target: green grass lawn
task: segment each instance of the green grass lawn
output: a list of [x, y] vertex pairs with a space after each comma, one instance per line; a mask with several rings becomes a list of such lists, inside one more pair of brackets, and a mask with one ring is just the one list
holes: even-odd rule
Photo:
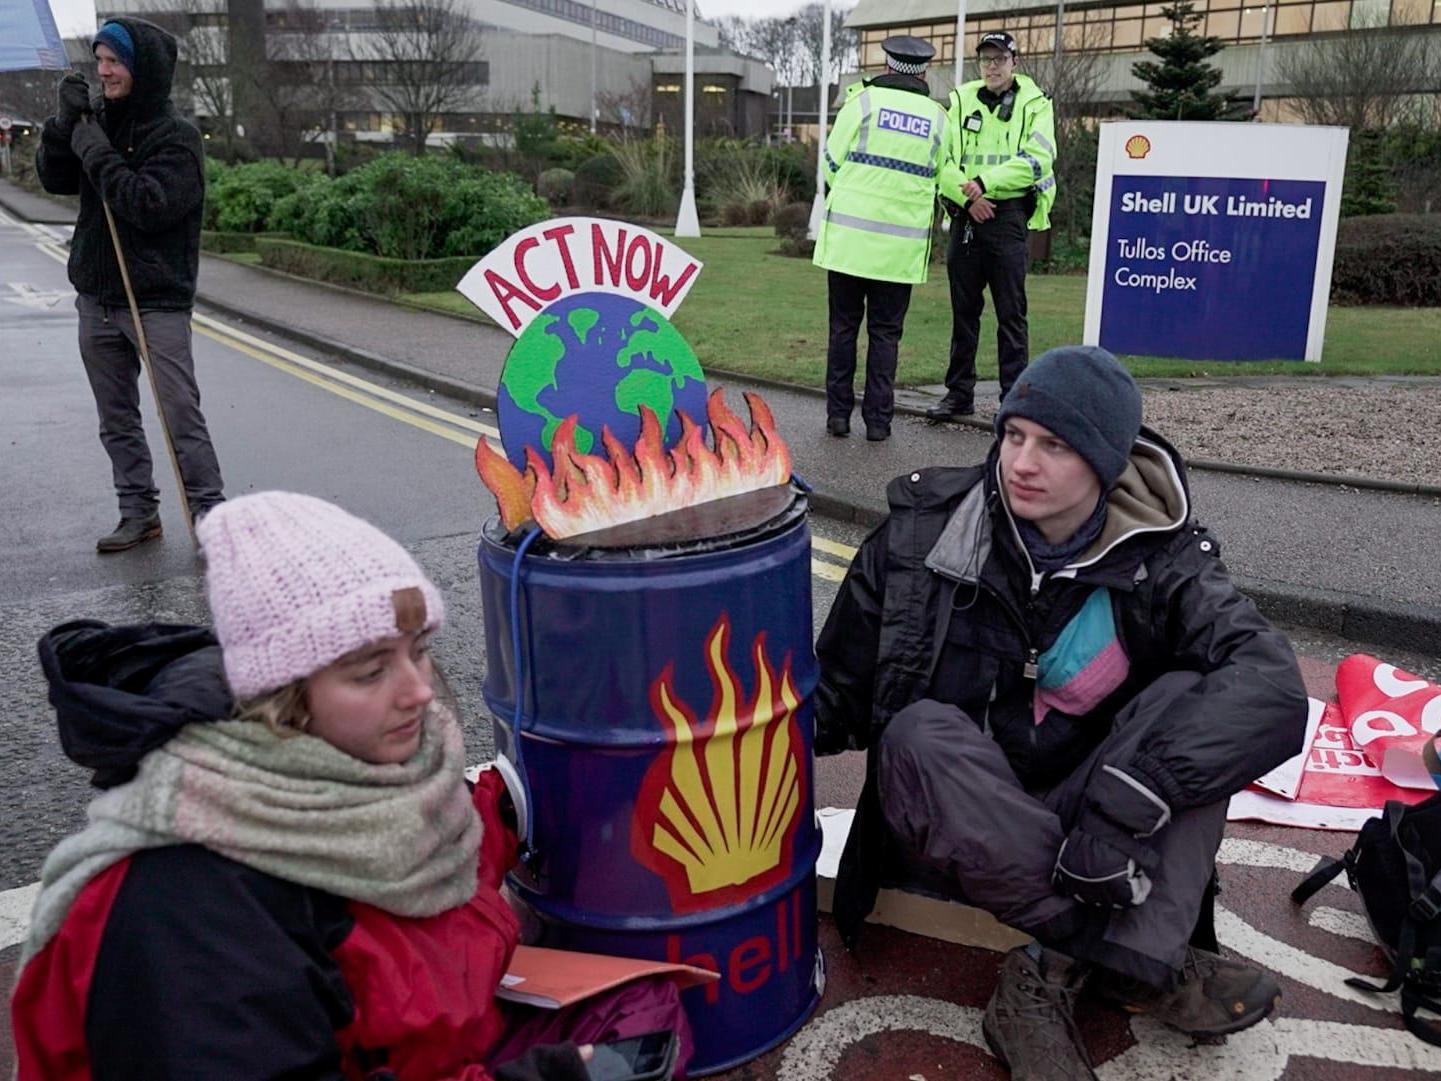
[[[771, 254], [778, 242], [764, 230], [736, 230], [686, 241], [683, 246], [706, 265], [674, 320], [707, 368], [817, 386], [823, 385], [827, 326], [826, 274], [808, 261]], [[1185, 361], [1134, 357], [1123, 358], [1137, 376], [1441, 374], [1441, 309], [1332, 308], [1329, 313], [1322, 363], [1287, 362], [1243, 363]], [[941, 383], [948, 356], [951, 316], [944, 265], [933, 265], [929, 281], [914, 291], [901, 347], [898, 381], [907, 387]], [[1028, 283], [1031, 354], [1082, 340], [1086, 282], [1085, 276], [1032, 276]], [[456, 292], [407, 295], [402, 302], [489, 321]], [[981, 378], [996, 377], [995, 322], [989, 309], [983, 318], [978, 366]]]

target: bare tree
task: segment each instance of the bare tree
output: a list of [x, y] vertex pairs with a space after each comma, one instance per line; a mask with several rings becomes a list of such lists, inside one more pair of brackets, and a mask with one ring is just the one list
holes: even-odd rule
[[1288, 87], [1288, 96], [1302, 121], [1313, 124], [1347, 126], [1354, 131], [1385, 128], [1406, 120], [1425, 121], [1420, 114], [1425, 90], [1434, 86], [1441, 75], [1441, 54], [1430, 36], [1403, 29], [1385, 29], [1374, 16], [1369, 21], [1363, 20], [1348, 33], [1316, 38], [1276, 52], [1276, 79]]
[[400, 118], [414, 154], [423, 155], [427, 137], [442, 114], [463, 107], [475, 108], [484, 89], [481, 69], [483, 46], [481, 27], [466, 14], [463, 0], [374, 0], [375, 27], [366, 34], [352, 36], [352, 59], [377, 64], [372, 93]]
[[1102, 25], [1086, 24], [1066, 33], [1067, 48], [1026, 62], [1026, 71], [1052, 98], [1056, 143], [1056, 157], [1053, 169], [1057, 182], [1057, 199], [1052, 216], [1056, 227], [1067, 242], [1074, 242], [1084, 229], [1089, 227], [1095, 166], [1095, 118], [1099, 110], [1099, 95], [1105, 79], [1102, 48], [1104, 32]]
[[276, 14], [275, 25], [266, 35], [266, 62], [245, 75], [252, 81], [251, 96], [262, 106], [275, 149], [293, 162], [299, 159], [305, 143], [324, 138], [329, 172], [333, 172], [333, 162], [336, 114], [351, 103], [351, 87], [344, 81], [337, 81], [334, 66], [341, 39], [332, 15], [312, 0], [289, 0]]
[[620, 91], [601, 91], [597, 93], [597, 108], [601, 122], [617, 126], [624, 132], [635, 130], [649, 130], [653, 108], [653, 92], [651, 83], [648, 79], [636, 77], [631, 79], [628, 88]]
[[[824, 26], [824, 4], [811, 2], [795, 14], [795, 25], [801, 81], [805, 83], [821, 83], [821, 73]], [[843, 72], [856, 68], [859, 37], [856, 31], [845, 28], [844, 23], [850, 12], [833, 8], [831, 12], [831, 60], [825, 82], [830, 82]]]
[[179, 60], [175, 90], [181, 98], [188, 96], [194, 112], [208, 121], [219, 137], [221, 157], [233, 163], [237, 156], [235, 79], [253, 79], [248, 63], [238, 58], [232, 59], [228, 34], [220, 16], [223, 6], [209, 0], [147, 0], [140, 9], [144, 15], [172, 32], [177, 37]]

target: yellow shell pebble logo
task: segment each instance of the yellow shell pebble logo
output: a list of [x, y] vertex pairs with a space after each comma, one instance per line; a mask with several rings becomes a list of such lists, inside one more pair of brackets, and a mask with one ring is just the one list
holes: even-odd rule
[[1125, 149], [1130, 159], [1143, 159], [1148, 155], [1152, 147], [1150, 140], [1142, 135], [1133, 135], [1125, 144]]

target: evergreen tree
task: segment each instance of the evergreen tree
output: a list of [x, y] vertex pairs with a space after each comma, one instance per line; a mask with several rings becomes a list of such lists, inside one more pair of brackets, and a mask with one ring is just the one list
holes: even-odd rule
[[1230, 95], [1214, 93], [1222, 78], [1222, 71], [1205, 61], [1225, 49], [1224, 43], [1218, 37], [1198, 35], [1194, 31], [1203, 17], [1194, 11], [1192, 0], [1179, 0], [1161, 11], [1173, 23], [1170, 36], [1147, 39], [1145, 46], [1162, 62], [1142, 61], [1132, 65], [1132, 74], [1148, 86], [1147, 90], [1130, 92], [1135, 104], [1130, 113], [1137, 119], [1177, 120], [1217, 120], [1240, 119], [1246, 112], [1245, 105]]
[[1397, 209], [1395, 201], [1396, 189], [1385, 151], [1386, 132], [1372, 127], [1353, 132], [1350, 142], [1340, 212], [1344, 217], [1393, 213]]

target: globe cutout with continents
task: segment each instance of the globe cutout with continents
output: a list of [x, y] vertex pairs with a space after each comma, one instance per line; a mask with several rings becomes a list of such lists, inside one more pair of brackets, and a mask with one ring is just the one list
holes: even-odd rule
[[703, 430], [706, 426], [706, 387], [703, 369], [689, 344], [662, 313], [630, 297], [590, 291], [566, 297], [538, 314], [512, 346], [501, 377], [498, 406], [502, 442], [508, 459], [521, 470], [526, 466], [525, 448], [532, 447], [553, 467], [549, 449], [557, 429], [568, 416], [577, 414], [576, 451], [603, 455], [602, 428], [607, 426], [624, 447], [633, 447], [641, 431], [640, 405], [649, 406], [662, 425], [667, 448], [679, 439], [682, 429], [676, 410], [681, 410]]

